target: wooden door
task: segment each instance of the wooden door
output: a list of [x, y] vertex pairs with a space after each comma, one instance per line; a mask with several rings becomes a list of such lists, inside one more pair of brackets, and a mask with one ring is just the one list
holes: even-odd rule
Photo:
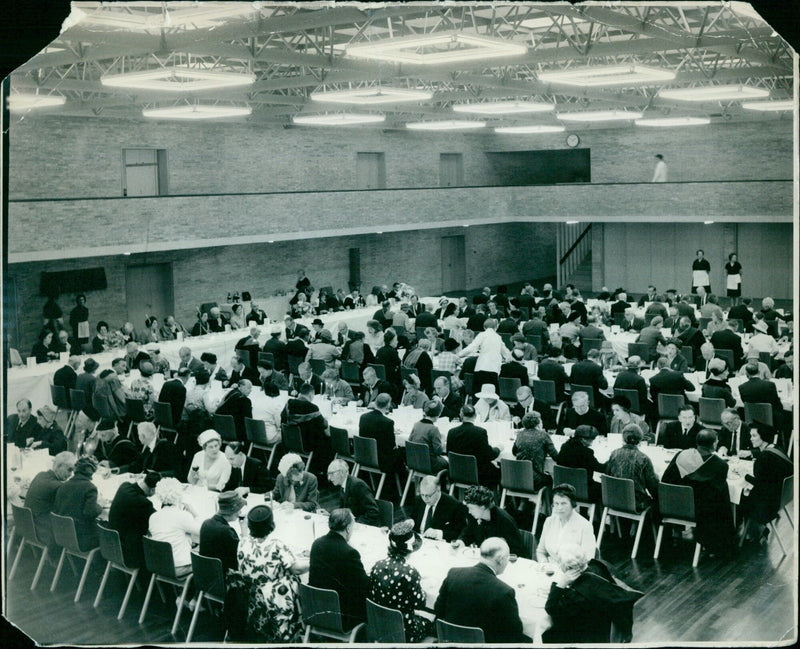
[[464, 182], [463, 173], [463, 154], [459, 153], [442, 153], [440, 156], [440, 187], [458, 187], [463, 186]]
[[155, 196], [159, 194], [158, 163], [157, 153], [155, 149], [123, 149], [123, 158], [125, 177], [124, 196]]
[[466, 274], [465, 237], [462, 235], [446, 236], [441, 238], [442, 285], [442, 293], [454, 291], [462, 291], [466, 290]]
[[357, 152], [357, 189], [382, 189], [386, 187], [385, 154], [381, 152]]
[[137, 332], [143, 331], [145, 327], [145, 319], [147, 315], [157, 317], [162, 323], [166, 316], [174, 314], [172, 267], [170, 263], [137, 266], [127, 266], [126, 271], [126, 296], [128, 321], [132, 323]]

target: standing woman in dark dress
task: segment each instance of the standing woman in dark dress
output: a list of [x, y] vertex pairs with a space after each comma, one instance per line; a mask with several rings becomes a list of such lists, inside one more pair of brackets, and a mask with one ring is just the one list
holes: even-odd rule
[[72, 329], [72, 338], [79, 347], [88, 343], [90, 338], [89, 317], [89, 313], [87, 307], [85, 306], [86, 298], [84, 294], [78, 294], [75, 299], [76, 305], [70, 313], [69, 322]]
[[692, 264], [692, 293], [697, 293], [698, 286], [703, 286], [707, 294], [711, 293], [709, 276], [710, 270], [710, 265], [707, 259], [704, 258], [704, 251], [700, 248], [696, 253], [696, 258]]
[[310, 280], [305, 274], [305, 270], [301, 269], [298, 272], [298, 279], [296, 285], [296, 291], [295, 295], [290, 299], [290, 305], [294, 305], [297, 301], [298, 297], [300, 293], [304, 293], [308, 297], [309, 290], [308, 290], [311, 285]]
[[725, 265], [726, 277], [726, 282], [727, 296], [732, 298], [731, 305], [734, 306], [738, 304], [738, 300], [741, 295], [741, 274], [742, 266], [738, 261], [738, 257], [737, 253], [732, 253], [728, 255], [729, 262]]

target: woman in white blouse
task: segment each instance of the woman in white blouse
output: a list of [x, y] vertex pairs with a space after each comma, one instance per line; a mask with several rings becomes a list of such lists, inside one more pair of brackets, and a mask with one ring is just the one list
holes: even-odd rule
[[202, 449], [195, 454], [192, 460], [191, 467], [187, 477], [190, 484], [199, 484], [211, 490], [222, 492], [231, 475], [231, 464], [221, 449], [221, 436], [215, 431], [210, 429], [205, 431], [198, 436], [198, 443]]
[[560, 548], [569, 543], [577, 544], [586, 552], [587, 556], [594, 556], [596, 544], [594, 532], [591, 522], [579, 514], [577, 510], [576, 492], [573, 486], [568, 484], [559, 484], [552, 489], [552, 514], [545, 521], [537, 549], [537, 562], [555, 562]]

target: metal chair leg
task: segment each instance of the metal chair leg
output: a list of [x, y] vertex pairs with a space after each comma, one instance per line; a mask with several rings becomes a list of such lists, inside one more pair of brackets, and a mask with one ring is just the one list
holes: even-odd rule
[[152, 594], [154, 584], [156, 579], [156, 575], [154, 573], [151, 577], [146, 594], [142, 609], [139, 618], [138, 623], [142, 624], [144, 620], [149, 604]]
[[48, 550], [46, 546], [45, 546], [42, 553], [34, 578], [31, 584], [30, 590], [33, 591], [36, 587], [38, 583], [40, 577], [45, 563], [48, 557]]
[[112, 562], [108, 561], [97, 593], [95, 599], [93, 603], [93, 607], [97, 608], [101, 599], [106, 583], [112, 567]]
[[62, 549], [62, 552], [54, 575], [53, 579], [51, 583], [50, 592], [54, 592], [61, 573], [66, 553], [66, 549]]
[[188, 632], [186, 638], [186, 643], [190, 643], [194, 632], [197, 620], [200, 610], [203, 597], [203, 591], [200, 591], [197, 596], [196, 605], [194, 610], [192, 616]]
[[664, 529], [664, 524], [660, 524], [658, 530], [656, 538], [655, 550], [654, 551], [653, 558], [656, 559], [658, 558], [660, 551]]
[[99, 549], [100, 548], [96, 548], [91, 550], [86, 558], [86, 563], [80, 579], [79, 585], [74, 598], [74, 602], [78, 602], [82, 593], [88, 574], [91, 564], [93, 560]]
[[185, 602], [188, 589], [192, 579], [191, 575], [187, 577], [187, 578], [183, 586], [178, 604], [178, 609], [177, 609], [171, 632], [174, 636], [177, 630], [183, 606]]
[[131, 595], [133, 587], [136, 583], [138, 575], [139, 570], [137, 567], [131, 574], [131, 578], [128, 585], [120, 610], [117, 617], [120, 621], [123, 617]]
[[693, 568], [696, 568], [699, 562], [699, 560], [701, 549], [701, 544], [697, 543], [696, 544], [695, 551], [694, 553], [692, 565]]
[[607, 519], [607, 511], [608, 511], [606, 507], [604, 507], [601, 517], [600, 525], [598, 534], [597, 539], [597, 548], [599, 549], [601, 545], [602, 540], [605, 530], [605, 523]]
[[21, 556], [23, 550], [25, 545], [25, 538], [22, 538], [15, 557], [8, 579], [11, 580], [16, 572]]

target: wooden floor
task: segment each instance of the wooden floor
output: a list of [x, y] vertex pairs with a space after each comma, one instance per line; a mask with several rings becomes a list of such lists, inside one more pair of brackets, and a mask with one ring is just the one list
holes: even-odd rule
[[[786, 544], [795, 548], [784, 558], [775, 539], [764, 545], [746, 543], [738, 560], [726, 562], [702, 556], [697, 570], [690, 567], [694, 545], [681, 541], [677, 547], [665, 540], [659, 561], [652, 560], [654, 542], [648, 530], [644, 534], [637, 561], [629, 558], [633, 539], [609, 534], [603, 538], [603, 556], [614, 568], [617, 576], [647, 594], [636, 604], [633, 642], [681, 646], [694, 642], [791, 644], [797, 633], [797, 602], [796, 543], [794, 531], [782, 517], [777, 526]], [[5, 615], [11, 623], [40, 644], [148, 644], [183, 643], [192, 614], [185, 609], [175, 638], [170, 633], [175, 608], [173, 596], [163, 604], [155, 591], [144, 625], [137, 624], [146, 588], [135, 589], [123, 620], [115, 620], [127, 581], [124, 575], [113, 570], [102, 602], [96, 610], [92, 606], [104, 565], [96, 559], [96, 568], [90, 575], [81, 601], [75, 605], [72, 600], [78, 579], [66, 566], [56, 592], [48, 592], [54, 567], [46, 567], [35, 594], [28, 589], [36, 566], [32, 556], [27, 550], [17, 574], [6, 590]], [[220, 621], [209, 613], [201, 613], [193, 641], [219, 643], [224, 634]], [[4, 638], [3, 647], [17, 646], [23, 636], [12, 628]], [[334, 497], [329, 492], [322, 497], [323, 505], [331, 505]]]

